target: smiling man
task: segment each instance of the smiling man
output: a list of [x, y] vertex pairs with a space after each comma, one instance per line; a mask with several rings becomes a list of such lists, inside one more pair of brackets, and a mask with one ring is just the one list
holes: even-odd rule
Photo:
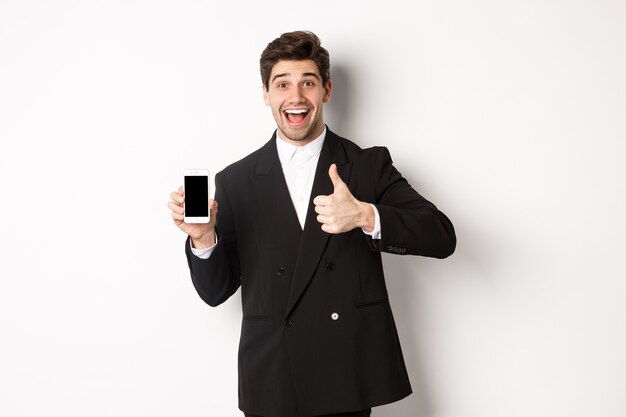
[[263, 86], [265, 104], [271, 107], [273, 116], [278, 126], [278, 133], [280, 138], [296, 146], [303, 146], [320, 136], [324, 129], [322, 107], [330, 98], [332, 87], [330, 79], [323, 80], [317, 65], [315, 61], [308, 59], [300, 61], [292, 61], [280, 60], [271, 67], [270, 79]]
[[299, 31], [284, 34], [267, 45], [260, 60], [264, 102], [270, 107], [278, 128], [266, 145], [215, 175], [215, 199], [208, 202], [211, 213], [210, 224], [188, 224], [183, 222], [184, 197], [182, 187], [171, 195], [170, 207], [175, 224], [189, 236], [185, 245], [192, 281], [200, 297], [211, 306], [219, 306], [241, 287], [243, 317], [239, 350], [239, 407], [247, 417], [370, 416], [372, 407], [400, 400], [412, 393], [386, 288], [380, 252], [445, 258], [454, 252], [456, 241], [453, 225], [445, 215], [412, 188], [393, 165], [388, 149], [381, 147], [364, 149], [330, 131], [324, 123], [323, 108], [332, 95], [328, 53], [313, 33]]

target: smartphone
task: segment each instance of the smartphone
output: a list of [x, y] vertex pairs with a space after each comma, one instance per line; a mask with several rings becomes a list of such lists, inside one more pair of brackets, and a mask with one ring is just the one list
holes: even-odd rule
[[208, 223], [210, 220], [210, 211], [208, 206], [209, 194], [209, 171], [206, 169], [185, 169], [184, 174], [184, 223]]

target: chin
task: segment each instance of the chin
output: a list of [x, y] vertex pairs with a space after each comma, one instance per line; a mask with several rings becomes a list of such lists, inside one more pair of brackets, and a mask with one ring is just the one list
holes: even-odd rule
[[293, 141], [303, 141], [308, 139], [312, 136], [309, 134], [287, 134], [286, 137]]
[[314, 128], [304, 127], [298, 129], [294, 129], [288, 126], [284, 126], [280, 129], [284, 137], [290, 140], [295, 141], [302, 141], [310, 139], [313, 139], [312, 135], [315, 130]]

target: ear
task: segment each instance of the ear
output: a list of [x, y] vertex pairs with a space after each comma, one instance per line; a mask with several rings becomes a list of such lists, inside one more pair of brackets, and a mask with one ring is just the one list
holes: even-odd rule
[[263, 91], [263, 98], [266, 106], [270, 106], [269, 94], [265, 85], [264, 83], [262, 87]]
[[332, 83], [330, 79], [329, 79], [324, 87], [324, 92], [323, 101], [324, 103], [328, 102], [331, 96], [332, 90]]

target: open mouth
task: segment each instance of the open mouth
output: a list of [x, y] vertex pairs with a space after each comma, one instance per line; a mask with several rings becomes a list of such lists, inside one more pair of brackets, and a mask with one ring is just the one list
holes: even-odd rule
[[309, 113], [309, 108], [293, 108], [291, 109], [287, 109], [283, 111], [283, 113], [287, 121], [288, 125], [294, 127], [298, 127], [304, 124], [307, 117]]

